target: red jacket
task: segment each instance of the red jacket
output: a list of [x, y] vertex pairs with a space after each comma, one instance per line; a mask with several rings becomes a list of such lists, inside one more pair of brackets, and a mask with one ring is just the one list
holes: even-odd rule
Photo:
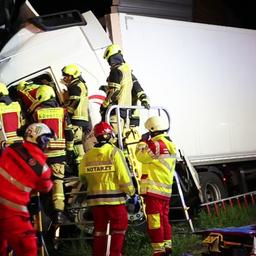
[[6, 148], [3, 152], [0, 158], [0, 218], [10, 217], [11, 214], [29, 216], [29, 213], [26, 207], [30, 200], [30, 195], [31, 191], [35, 192], [36, 191], [45, 193], [50, 191], [53, 185], [50, 179], [51, 175], [51, 170], [46, 163], [47, 157], [35, 144], [29, 142], [25, 142], [22, 144], [14, 144]]

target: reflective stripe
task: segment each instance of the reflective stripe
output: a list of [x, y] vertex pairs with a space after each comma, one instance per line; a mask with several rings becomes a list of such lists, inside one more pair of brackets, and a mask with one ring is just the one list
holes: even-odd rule
[[111, 165], [114, 163], [111, 161], [88, 161], [86, 164], [86, 166], [91, 166], [106, 165]]
[[95, 231], [94, 234], [94, 236], [106, 236], [106, 232], [99, 231]]
[[23, 212], [28, 212], [28, 210], [26, 206], [17, 204], [10, 201], [1, 197], [0, 198], [0, 204], [2, 204], [9, 207], [13, 208], [17, 210], [19, 210]]
[[14, 178], [2, 168], [0, 166], [0, 175], [1, 175], [6, 179], [12, 184], [14, 185], [21, 190], [25, 192], [31, 192], [32, 188], [24, 185], [18, 181]]
[[102, 205], [107, 204], [105, 205], [112, 204], [121, 204], [125, 203], [125, 201], [124, 197], [107, 198], [101, 197], [103, 198], [98, 198], [88, 199], [87, 197], [87, 201], [88, 205]]
[[147, 192], [148, 193], [150, 194], [151, 192], [153, 194], [162, 196], [167, 197], [171, 197], [172, 191], [168, 193], [169, 192], [164, 192], [157, 190], [152, 189], [148, 189]]
[[141, 182], [141, 184], [147, 184], [159, 187], [163, 187], [167, 189], [171, 189], [172, 188], [172, 184], [169, 185], [164, 183], [156, 182], [152, 180], [142, 179]]
[[163, 158], [161, 159], [170, 158], [175, 158], [176, 160], [176, 154], [162, 154], [157, 157], [159, 158]]
[[159, 141], [157, 141], [155, 142], [156, 150], [156, 155], [159, 156], [160, 154], [160, 145]]
[[115, 234], [121, 234], [125, 235], [126, 231], [127, 230], [111, 230], [110, 234], [112, 235]]
[[104, 195], [119, 194], [124, 193], [120, 190], [110, 190], [112, 191], [108, 190], [101, 190], [97, 191], [93, 191], [93, 193], [90, 193], [90, 195], [95, 196], [100, 195]]
[[48, 171], [49, 167], [46, 163], [43, 167], [42, 172], [42, 174], [47, 171]]

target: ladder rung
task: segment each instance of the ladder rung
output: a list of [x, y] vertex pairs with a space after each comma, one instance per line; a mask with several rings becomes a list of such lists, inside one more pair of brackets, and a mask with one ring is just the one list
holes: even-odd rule
[[173, 219], [172, 221], [172, 219], [169, 221], [174, 222], [184, 222], [188, 220], [185, 219]]
[[171, 206], [170, 209], [173, 210], [183, 210], [185, 209], [181, 206]]

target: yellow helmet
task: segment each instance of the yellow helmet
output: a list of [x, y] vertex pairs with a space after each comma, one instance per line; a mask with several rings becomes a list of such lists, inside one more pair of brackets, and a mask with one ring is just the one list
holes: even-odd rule
[[122, 51], [119, 45], [117, 44], [113, 44], [109, 46], [108, 46], [105, 51], [103, 57], [105, 59], [108, 61], [110, 57], [118, 53], [122, 54]]
[[44, 102], [52, 98], [55, 98], [56, 96], [54, 89], [50, 86], [46, 85], [41, 85], [38, 89], [36, 93], [36, 99], [40, 102]]
[[149, 118], [148, 118], [146, 122], [145, 123], [145, 128], [151, 132], [161, 131], [165, 131], [169, 129], [169, 125], [159, 116], [154, 116]]
[[78, 66], [75, 64], [71, 64], [66, 66], [62, 69], [62, 72], [63, 76], [68, 75], [70, 75], [74, 77], [74, 78], [78, 78], [81, 74], [81, 73]]
[[32, 104], [29, 109], [31, 111], [32, 111], [39, 105], [44, 102], [56, 97], [55, 91], [54, 90], [51, 86], [45, 85], [40, 85], [37, 90], [36, 95], [36, 99]]
[[17, 88], [18, 91], [24, 90], [24, 89], [29, 83], [25, 81], [20, 81], [16, 88]]
[[5, 84], [0, 82], [0, 96], [5, 96], [9, 95], [9, 92]]

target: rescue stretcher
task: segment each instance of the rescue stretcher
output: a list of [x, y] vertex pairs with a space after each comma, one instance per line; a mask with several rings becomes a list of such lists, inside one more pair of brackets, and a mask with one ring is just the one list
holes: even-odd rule
[[256, 224], [251, 225], [238, 227], [213, 228], [201, 231], [194, 232], [195, 234], [202, 235], [202, 244], [208, 247], [208, 254], [204, 255], [218, 256], [216, 255], [231, 256], [256, 256]]

